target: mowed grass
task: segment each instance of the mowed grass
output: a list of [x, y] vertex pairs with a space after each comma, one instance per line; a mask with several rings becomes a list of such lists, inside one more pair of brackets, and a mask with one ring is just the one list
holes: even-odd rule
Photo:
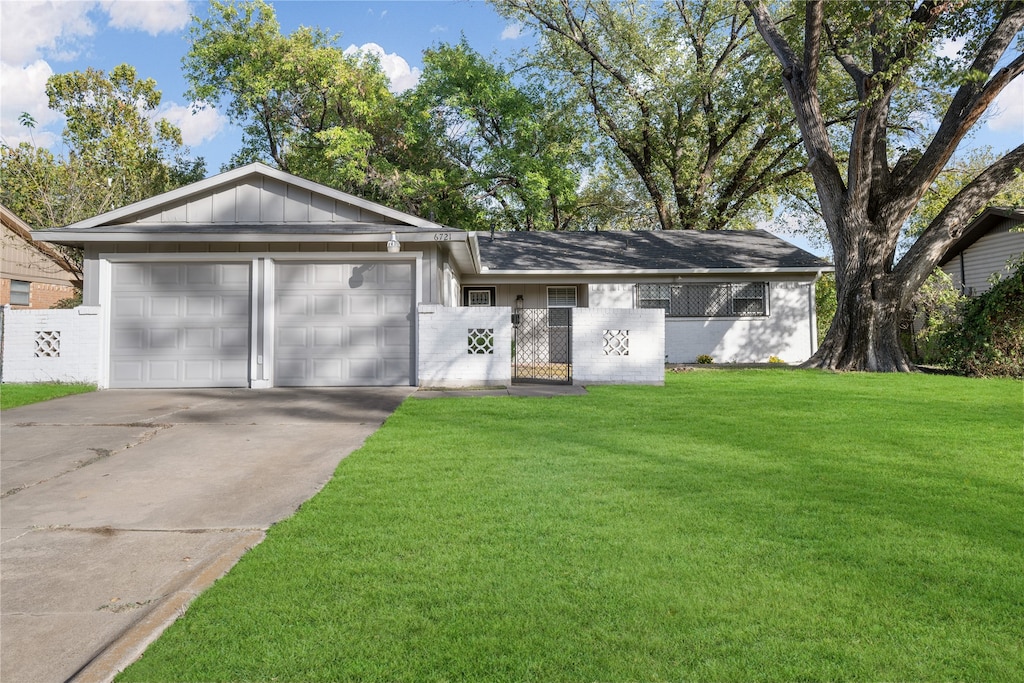
[[756, 370], [669, 375], [665, 387], [595, 387], [585, 397], [408, 400], [364, 447], [341, 463], [333, 480], [198, 600], [119, 680], [128, 681], [567, 681], [1024, 680], [1024, 383], [923, 375], [893, 376]]
[[97, 390], [95, 385], [74, 383], [1, 383], [0, 387], [0, 410], [4, 410], [74, 394], [86, 393]]

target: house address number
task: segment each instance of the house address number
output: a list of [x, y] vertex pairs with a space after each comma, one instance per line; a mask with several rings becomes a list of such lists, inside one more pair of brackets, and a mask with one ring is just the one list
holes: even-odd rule
[[451, 241], [451, 233], [435, 233], [433, 237], [434, 241]]

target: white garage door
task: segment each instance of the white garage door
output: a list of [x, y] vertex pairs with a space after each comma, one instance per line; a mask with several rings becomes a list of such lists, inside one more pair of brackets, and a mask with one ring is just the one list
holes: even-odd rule
[[110, 386], [119, 388], [248, 387], [250, 296], [250, 263], [114, 263], [112, 267], [112, 292], [110, 354]]
[[275, 338], [274, 385], [279, 386], [343, 386], [408, 385], [412, 381], [413, 264], [368, 261], [360, 263], [277, 263], [275, 267]]

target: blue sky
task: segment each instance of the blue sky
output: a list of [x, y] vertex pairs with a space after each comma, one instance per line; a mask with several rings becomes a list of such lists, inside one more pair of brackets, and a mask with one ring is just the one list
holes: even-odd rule
[[[92, 67], [106, 71], [124, 62], [135, 66], [141, 78], [154, 78], [163, 94], [161, 114], [179, 126], [194, 155], [206, 158], [208, 173], [215, 174], [237, 148], [240, 134], [212, 108], [192, 116], [180, 63], [188, 48], [188, 26], [192, 12], [204, 17], [209, 7], [205, 0], [0, 0], [0, 137], [11, 146], [29, 138], [29, 131], [18, 124], [18, 115], [27, 111], [38, 123], [31, 136], [35, 143], [58, 151], [63, 121], [47, 108], [44, 87], [49, 75]], [[463, 34], [473, 48], [486, 55], [509, 56], [533, 43], [530, 33], [502, 18], [484, 0], [277, 0], [273, 2], [283, 33], [292, 33], [299, 25], [316, 26], [342, 36], [337, 43], [344, 48], [360, 48], [377, 52], [396, 92], [414, 85], [421, 69], [423, 50], [440, 42], [457, 42]], [[1000, 96], [986, 120], [976, 126], [971, 145], [991, 146], [996, 153], [1006, 151], [1024, 140], [1024, 78], [1017, 78]], [[778, 220], [773, 230], [789, 237]], [[793, 240], [808, 249], [805, 239]], [[956, 45], [948, 45], [948, 53], [955, 53]]]
[[[135, 66], [140, 77], [154, 78], [163, 94], [162, 114], [180, 127], [194, 155], [206, 157], [208, 173], [216, 173], [238, 146], [239, 135], [222, 116], [209, 109], [193, 117], [180, 64], [188, 49], [188, 26], [192, 12], [204, 17], [209, 7], [206, 2], [175, 0], [58, 1], [4, 0], [0, 4], [0, 50], [4, 67], [0, 81], [0, 133], [8, 145], [28, 139], [29, 131], [17, 124], [20, 112], [29, 112], [38, 122], [32, 137], [39, 146], [57, 145], [64, 122], [46, 108], [45, 81], [50, 75], [91, 67], [108, 71], [122, 62]], [[340, 35], [339, 46], [375, 50], [392, 81], [393, 91], [413, 86], [422, 67], [423, 50], [440, 42], [456, 42], [464, 34], [474, 48], [483, 53], [509, 56], [530, 40], [517, 26], [503, 19], [483, 0], [400, 0], [368, 2], [352, 0], [278, 0], [273, 3], [283, 33], [290, 33], [301, 25], [316, 26]]]

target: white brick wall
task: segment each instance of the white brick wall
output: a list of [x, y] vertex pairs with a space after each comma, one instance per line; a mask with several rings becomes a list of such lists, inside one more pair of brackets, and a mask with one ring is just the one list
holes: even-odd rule
[[74, 309], [14, 310], [5, 307], [3, 329], [3, 382], [75, 382], [98, 383], [102, 318], [99, 307], [82, 306]]
[[694, 363], [700, 354], [712, 355], [715, 363], [766, 363], [771, 356], [776, 356], [790, 364], [798, 364], [810, 357], [816, 349], [813, 284], [805, 282], [772, 282], [770, 286], [770, 315], [766, 317], [732, 318], [702, 318], [696, 319], [670, 318], [666, 320], [666, 349], [668, 363]]
[[[419, 308], [418, 385], [426, 387], [507, 386], [511, 383], [513, 329], [511, 323], [512, 308], [506, 307], [447, 307], [421, 304]], [[572, 362], [574, 384], [664, 384], [664, 318], [661, 310], [575, 308], [573, 312]], [[483, 354], [469, 353], [470, 330], [493, 330], [493, 353]]]
[[573, 380], [579, 384], [647, 384], [660, 385], [664, 383], [665, 343], [664, 311], [660, 309], [580, 308], [573, 311]]
[[[437, 305], [420, 304], [418, 311], [418, 385], [427, 387], [506, 386], [511, 383], [512, 347], [511, 309], [507, 307], [445, 307]], [[493, 346], [490, 353], [470, 353], [471, 330], [493, 330]], [[475, 337], [479, 349], [481, 339], [479, 335]]]

